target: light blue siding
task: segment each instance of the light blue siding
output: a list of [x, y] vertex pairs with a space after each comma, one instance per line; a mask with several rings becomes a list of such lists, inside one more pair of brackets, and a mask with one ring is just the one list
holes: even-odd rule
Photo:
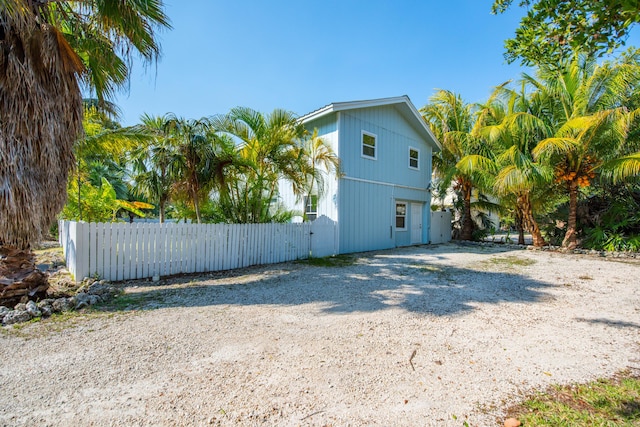
[[339, 230], [339, 253], [348, 253], [391, 248], [395, 247], [394, 230], [395, 212], [392, 211], [393, 206], [393, 187], [388, 186], [341, 179], [338, 198], [340, 211]]
[[[407, 120], [392, 104], [377, 107], [357, 108], [331, 113], [308, 121], [304, 124], [310, 132], [317, 128], [320, 136], [326, 135], [340, 159], [343, 177], [338, 179], [336, 192], [324, 203], [333, 203], [334, 213], [327, 215], [338, 222], [339, 253], [347, 253], [392, 248], [411, 244], [411, 227], [412, 221], [410, 203], [422, 204], [422, 233], [421, 243], [428, 243], [430, 223], [430, 194], [427, 188], [431, 178], [431, 168], [432, 148], [412, 122]], [[362, 157], [361, 136], [363, 131], [376, 135], [376, 161]], [[395, 201], [407, 202], [407, 231], [397, 231], [395, 225]], [[409, 147], [419, 150], [419, 170], [409, 168]]]
[[[424, 142], [420, 136], [398, 112], [392, 105], [372, 108], [352, 110], [340, 113], [340, 156], [343, 162], [345, 174], [357, 178], [394, 183], [419, 188], [426, 188], [430, 171], [431, 148]], [[361, 135], [363, 130], [376, 135], [376, 161], [361, 156]], [[409, 169], [409, 146], [419, 149], [420, 154], [419, 163], [420, 170]]]

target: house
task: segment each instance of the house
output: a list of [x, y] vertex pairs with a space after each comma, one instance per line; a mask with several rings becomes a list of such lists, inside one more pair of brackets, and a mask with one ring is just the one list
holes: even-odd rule
[[327, 178], [324, 195], [318, 199], [316, 195], [296, 201], [290, 188], [283, 185], [280, 189], [280, 197], [286, 207], [300, 212], [305, 211], [309, 219], [324, 215], [337, 223], [337, 253], [349, 253], [429, 243], [432, 161], [432, 154], [440, 149], [440, 145], [415, 107], [407, 96], [371, 100], [333, 103], [299, 118], [310, 133], [316, 128], [320, 137], [331, 146], [340, 159], [341, 176]]

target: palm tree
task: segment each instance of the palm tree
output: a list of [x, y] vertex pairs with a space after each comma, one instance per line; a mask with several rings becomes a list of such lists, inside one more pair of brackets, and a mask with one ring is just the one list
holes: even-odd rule
[[[303, 155], [307, 157], [306, 162], [307, 169], [306, 174], [307, 185], [308, 189], [306, 195], [307, 199], [304, 203], [310, 203], [312, 195], [316, 195], [318, 201], [322, 198], [326, 190], [325, 177], [328, 174], [333, 174], [337, 177], [340, 176], [340, 162], [338, 157], [331, 147], [326, 142], [326, 141], [318, 136], [318, 130], [314, 129], [312, 135], [305, 140], [301, 148]], [[306, 218], [306, 206], [303, 213]]]
[[227, 188], [227, 169], [234, 167], [242, 163], [237, 158], [237, 152], [234, 142], [225, 134], [219, 134], [211, 119], [204, 117], [198, 120], [179, 118], [172, 114], [168, 114], [164, 119], [164, 129], [176, 151], [169, 165], [169, 174], [174, 181], [172, 188], [177, 197], [181, 195], [187, 199], [194, 209], [198, 223], [202, 222], [200, 207], [201, 202], [210, 195], [211, 191], [215, 189], [222, 194], [226, 194]]
[[542, 188], [549, 183], [552, 177], [550, 169], [533, 160], [532, 150], [540, 140], [550, 135], [551, 129], [538, 115], [543, 104], [536, 95], [528, 96], [523, 84], [519, 93], [503, 85], [497, 87], [491, 98], [497, 100], [497, 104], [488, 104], [494, 124], [488, 124], [481, 131], [494, 146], [496, 153], [495, 163], [496, 173], [493, 184], [493, 190], [497, 196], [514, 202], [515, 215], [519, 233], [519, 243], [524, 244], [523, 228], [532, 234], [534, 246], [543, 246], [545, 242], [535, 217], [533, 209], [533, 199], [536, 189]]
[[479, 167], [470, 167], [469, 163], [480, 162], [492, 156], [490, 148], [484, 139], [480, 137], [478, 127], [482, 122], [478, 120], [478, 109], [476, 105], [466, 104], [458, 94], [445, 90], [440, 90], [430, 98], [430, 102], [420, 110], [423, 116], [442, 145], [442, 149], [433, 159], [434, 171], [439, 180], [439, 193], [444, 194], [451, 185], [455, 191], [460, 191], [462, 202], [462, 223], [460, 239], [465, 240], [473, 240], [474, 223], [471, 215], [473, 191], [485, 186], [485, 176]]
[[77, 195], [78, 216], [75, 220], [83, 220], [81, 197], [83, 180], [96, 187], [102, 186], [102, 177], [106, 177], [115, 190], [119, 199], [127, 199], [129, 190], [125, 181], [126, 166], [122, 160], [124, 155], [147, 141], [150, 137], [149, 132], [144, 128], [138, 126], [122, 127], [109, 117], [109, 113], [99, 110], [97, 100], [84, 100], [83, 123], [84, 137], [76, 141], [74, 145], [74, 152], [77, 163], [76, 167]]
[[88, 0], [83, 2], [51, 0], [3, 0], [0, 7], [0, 144], [0, 180], [2, 184], [0, 210], [0, 240], [1, 248], [0, 275], [8, 285], [0, 292], [0, 299], [6, 301], [43, 292], [47, 287], [46, 279], [34, 266], [31, 244], [42, 236], [65, 204], [68, 173], [74, 164], [73, 143], [83, 135], [81, 86], [93, 91], [99, 100], [105, 101], [127, 82], [129, 58], [137, 52], [147, 61], [153, 61], [159, 55], [159, 46], [155, 40], [155, 29], [169, 26], [160, 0], [137, 1], [131, 0]]
[[210, 136], [212, 135], [210, 122], [207, 118], [195, 119], [180, 118], [171, 113], [165, 117], [164, 125], [165, 131], [175, 146], [176, 153], [170, 166], [174, 182], [173, 186], [177, 193], [186, 196], [195, 211], [197, 222], [201, 224], [200, 202], [210, 191], [210, 170], [215, 157], [213, 146]]
[[[636, 156], [628, 150], [633, 147], [627, 144], [629, 134], [635, 125], [637, 113], [629, 111], [627, 107], [630, 98], [635, 93], [640, 82], [640, 68], [634, 59], [599, 65], [577, 56], [560, 71], [539, 70], [539, 81], [528, 76], [527, 81], [538, 90], [547, 92], [556, 102], [554, 111], [555, 131], [552, 137], [540, 141], [533, 151], [535, 158], [553, 164], [557, 182], [563, 185], [569, 197], [569, 209], [566, 232], [562, 244], [567, 250], [577, 247], [577, 208], [580, 189], [589, 187], [596, 176], [604, 180], [607, 176], [624, 177], [637, 171]], [[625, 157], [628, 161], [616, 160]]]
[[229, 214], [235, 221], [248, 223], [269, 222], [274, 218], [273, 201], [276, 198], [280, 179], [285, 180], [293, 186], [294, 194], [301, 196], [306, 194], [308, 180], [306, 175], [307, 165], [305, 157], [300, 148], [300, 140], [307, 132], [291, 112], [279, 109], [274, 110], [271, 114], [265, 115], [249, 108], [236, 107], [226, 115], [216, 117], [214, 127], [220, 132], [224, 132], [236, 139], [239, 143], [238, 154], [244, 165], [242, 174], [238, 174], [230, 185], [227, 201]]
[[178, 162], [178, 154], [174, 141], [165, 132], [165, 118], [160, 116], [150, 116], [145, 114], [141, 118], [141, 125], [152, 137], [148, 143], [140, 145], [132, 151], [134, 189], [137, 195], [143, 196], [157, 204], [159, 211], [159, 222], [164, 224], [166, 207], [170, 199], [173, 180], [171, 166]]

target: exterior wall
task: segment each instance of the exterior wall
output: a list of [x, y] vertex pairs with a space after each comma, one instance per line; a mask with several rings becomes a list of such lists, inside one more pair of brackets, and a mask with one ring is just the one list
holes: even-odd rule
[[[339, 204], [340, 208], [339, 235], [340, 252], [345, 253], [411, 245], [411, 225], [415, 220], [411, 215], [410, 203], [420, 203], [422, 220], [421, 243], [429, 243], [430, 217], [429, 213], [430, 193], [426, 189], [431, 177], [431, 148], [392, 105], [373, 108], [359, 109], [340, 112], [338, 121], [340, 134], [339, 149], [344, 177], [340, 179]], [[361, 156], [362, 130], [376, 135], [376, 160]], [[406, 231], [395, 230], [395, 201], [407, 203]], [[419, 149], [419, 170], [409, 168], [409, 147]]]
[[[327, 191], [318, 204], [318, 216], [324, 215], [338, 223], [338, 253], [348, 253], [391, 248], [412, 244], [411, 225], [417, 220], [411, 216], [411, 203], [419, 203], [422, 226], [419, 243], [429, 243], [431, 195], [427, 188], [431, 178], [432, 149], [417, 130], [391, 105], [376, 107], [351, 109], [325, 115], [304, 124], [311, 133], [317, 127], [319, 136], [329, 143], [341, 160], [342, 177], [338, 179], [327, 178]], [[362, 130], [376, 135], [376, 161], [361, 155]], [[395, 201], [407, 202], [406, 231], [397, 231], [395, 225]], [[287, 206], [303, 212], [302, 200], [297, 203], [289, 185], [283, 184], [280, 188], [280, 198]], [[419, 166], [417, 170], [409, 167], [409, 147], [419, 150]]]
[[[317, 216], [325, 215], [330, 219], [334, 221], [338, 221], [337, 192], [338, 194], [338, 179], [334, 176], [325, 173], [324, 179], [325, 183], [324, 195], [318, 200]], [[339, 157], [338, 148], [338, 133], [336, 115], [321, 117], [306, 127], [311, 134], [316, 127], [318, 130], [318, 134], [334, 151]], [[302, 222], [302, 214], [304, 210], [303, 200], [297, 200], [291, 185], [282, 179], [279, 184], [279, 198], [287, 207], [300, 213], [300, 216], [294, 217], [294, 222]]]
[[395, 213], [395, 207], [392, 186], [363, 182], [345, 179], [341, 179], [338, 201], [342, 215], [338, 224], [339, 233], [338, 237], [340, 253], [348, 253], [391, 248], [395, 247], [394, 229]]
[[[373, 108], [359, 109], [340, 112], [339, 126], [340, 138], [339, 154], [343, 164], [343, 172], [347, 176], [391, 183], [398, 183], [408, 187], [426, 188], [431, 176], [431, 160], [432, 154], [431, 147], [426, 144], [419, 135], [392, 105]], [[363, 130], [376, 135], [376, 160], [365, 158], [361, 156], [361, 135]], [[419, 170], [409, 169], [409, 147], [417, 148], [420, 152], [419, 165]]]

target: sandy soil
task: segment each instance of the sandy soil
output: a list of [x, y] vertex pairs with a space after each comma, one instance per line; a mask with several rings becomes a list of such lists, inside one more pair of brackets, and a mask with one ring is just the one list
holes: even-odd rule
[[472, 426], [497, 426], [505, 406], [530, 391], [555, 383], [579, 382], [611, 375], [626, 368], [640, 369], [640, 266], [637, 261], [450, 244], [407, 248], [356, 255], [349, 266], [317, 267], [296, 262], [189, 278], [129, 283], [122, 301], [136, 301], [136, 309], [94, 312], [64, 320], [55, 318], [19, 327], [6, 327], [0, 330], [0, 425], [116, 425], [369, 426], [462, 426], [465, 421]]

